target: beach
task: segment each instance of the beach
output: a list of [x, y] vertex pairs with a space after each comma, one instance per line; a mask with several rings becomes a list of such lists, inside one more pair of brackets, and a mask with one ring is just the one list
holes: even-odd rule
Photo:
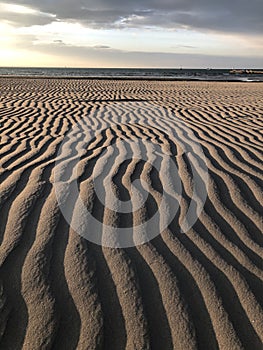
[[[249, 349], [262, 350], [263, 332], [263, 298], [262, 173], [263, 87], [262, 83], [89, 79], [0, 77], [1, 148], [0, 153], [0, 201], [1, 209], [0, 232], [0, 349], [84, 349], [127, 350]], [[131, 184], [143, 180], [138, 186], [150, 194], [146, 199]], [[76, 195], [87, 210], [86, 214], [78, 209]], [[97, 178], [102, 187], [96, 187], [93, 180]], [[165, 206], [162, 201], [165, 192], [167, 201]], [[114, 235], [117, 226], [119, 236]]]

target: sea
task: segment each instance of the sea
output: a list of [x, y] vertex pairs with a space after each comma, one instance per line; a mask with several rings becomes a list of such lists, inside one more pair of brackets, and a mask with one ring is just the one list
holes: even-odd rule
[[[187, 69], [147, 68], [73, 68], [32, 68], [10, 67], [0, 67], [0, 76], [38, 77], [77, 78], [92, 78], [101, 79], [105, 78], [126, 79], [143, 79], [172, 80], [205, 81], [232, 81], [255, 82], [263, 82], [263, 74], [257, 73], [249, 73], [237, 71], [235, 73], [231, 73], [231, 69]], [[255, 72], [259, 71], [263, 72], [263, 69], [254, 69]]]

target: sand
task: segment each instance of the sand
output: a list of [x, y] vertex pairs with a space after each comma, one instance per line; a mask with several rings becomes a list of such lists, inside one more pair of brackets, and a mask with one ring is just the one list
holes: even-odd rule
[[[1, 211], [0, 234], [0, 349], [112, 349], [165, 350], [210, 349], [262, 349], [263, 332], [262, 245], [262, 175], [263, 85], [254, 83], [235, 83], [54, 79], [0, 78], [1, 149], [0, 153]], [[110, 226], [133, 227], [135, 232], [138, 223], [147, 222], [158, 209], [162, 196], [162, 178], [166, 185], [173, 181], [167, 174], [160, 178], [147, 162], [138, 159], [128, 160], [126, 144], [119, 143], [115, 154], [109, 152], [110, 146], [120, 140], [146, 140], [145, 156], [152, 145], [159, 146], [174, 159], [181, 182], [180, 200], [171, 192], [180, 205], [172, 221], [153, 240], [133, 247], [119, 248], [107, 247], [107, 238], [103, 247], [93, 242], [100, 233], [98, 227], [88, 229], [91, 239], [87, 240], [69, 225], [59, 206], [56, 191], [56, 168], [60, 147], [66, 136], [86, 115], [90, 127], [107, 130], [93, 138], [92, 144], [82, 153], [76, 178], [82, 200], [100, 222]], [[193, 176], [186, 155], [173, 140], [172, 129], [181, 122], [189, 127], [203, 149], [209, 177], [205, 180], [207, 193], [202, 210], [195, 223], [185, 232], [181, 232], [180, 225], [187, 210], [193, 194]], [[117, 197], [127, 201], [131, 195], [131, 181], [140, 177], [145, 181], [151, 194], [142, 207], [127, 214], [118, 213]], [[109, 163], [107, 174], [113, 193], [104, 190], [106, 207], [98, 200], [91, 176], [104, 174]], [[77, 146], [68, 139], [67, 155], [74, 158]], [[201, 174], [202, 160], [198, 159], [196, 168]], [[160, 214], [166, 218], [170, 208]], [[117, 118], [126, 122], [116, 123]], [[109, 209], [112, 204], [116, 211]]]

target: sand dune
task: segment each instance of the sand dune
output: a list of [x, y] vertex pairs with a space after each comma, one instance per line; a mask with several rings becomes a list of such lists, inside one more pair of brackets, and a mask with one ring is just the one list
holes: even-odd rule
[[[263, 291], [262, 152], [263, 109], [261, 84], [191, 82], [33, 79], [0, 78], [1, 147], [0, 152], [1, 211], [0, 234], [0, 349], [139, 349], [182, 349], [262, 349], [263, 333]], [[202, 148], [205, 162], [200, 158], [193, 160], [195, 170], [191, 169], [186, 151], [176, 142], [175, 136], [187, 143], [193, 136]], [[79, 212], [70, 186], [75, 182], [84, 205], [102, 226], [83, 225], [84, 218]], [[59, 204], [57, 177], [69, 186], [68, 198], [63, 198], [65, 211], [72, 209], [74, 219], [70, 226]], [[181, 228], [192, 202], [199, 214], [192, 226], [184, 233]], [[194, 170], [203, 181], [207, 195], [203, 201], [201, 188], [193, 190]], [[143, 229], [156, 214], [157, 220], [150, 234], [157, 236], [148, 242]], [[118, 240], [106, 227], [120, 228], [121, 248], [111, 248]], [[174, 163], [178, 171], [180, 186], [172, 189]], [[83, 153], [78, 153], [79, 142], [85, 144], [86, 138], [91, 140]], [[138, 179], [142, 180], [140, 193], [132, 184]], [[94, 177], [100, 182], [101, 194], [94, 184]], [[162, 207], [164, 192], [170, 205]], [[160, 172], [153, 169], [151, 162], [159, 164]], [[181, 123], [188, 126], [189, 133], [180, 128]], [[97, 134], [88, 134], [92, 130], [103, 130]], [[79, 167], [75, 173], [73, 165], [77, 162]], [[103, 245], [95, 244], [98, 238]], [[173, 159], [170, 164], [166, 154]], [[145, 146], [140, 147], [140, 139]], [[144, 190], [148, 197], [143, 197]]]

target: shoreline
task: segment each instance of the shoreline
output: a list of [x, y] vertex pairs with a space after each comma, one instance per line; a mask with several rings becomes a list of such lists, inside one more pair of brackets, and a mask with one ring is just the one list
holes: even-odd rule
[[87, 77], [83, 76], [36, 76], [28, 75], [30, 76], [22, 75], [0, 75], [0, 79], [43, 79], [74, 80], [92, 80], [97, 81], [95, 80], [118, 81], [154, 81], [183, 82], [200, 82], [223, 83], [232, 83], [230, 82], [237, 83], [263, 83], [263, 80], [258, 80], [226, 79], [198, 79], [193, 78], [187, 79], [183, 78], [155, 77], [118, 77], [108, 76], [104, 77], [88, 76]]

